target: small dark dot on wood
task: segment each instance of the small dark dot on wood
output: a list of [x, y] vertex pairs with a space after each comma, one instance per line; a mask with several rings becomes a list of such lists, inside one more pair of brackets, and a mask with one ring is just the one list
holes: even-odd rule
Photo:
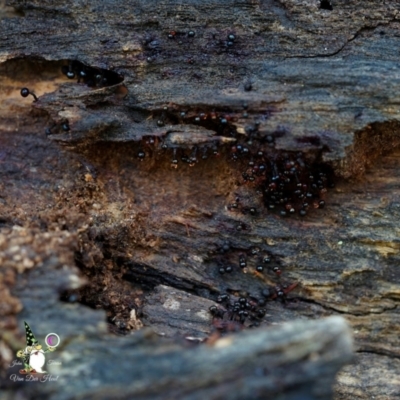
[[244, 90], [247, 91], [251, 91], [252, 89], [252, 84], [250, 82], [246, 82], [244, 86]]
[[321, 0], [320, 3], [320, 8], [322, 9], [329, 10], [333, 10], [333, 7], [330, 0]]
[[70, 122], [66, 121], [62, 124], [62, 128], [64, 131], [68, 131], [70, 130], [69, 123]]

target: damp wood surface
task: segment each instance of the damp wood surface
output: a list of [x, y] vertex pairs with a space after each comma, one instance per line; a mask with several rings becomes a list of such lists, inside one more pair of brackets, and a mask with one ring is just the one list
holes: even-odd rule
[[[2, 389], [12, 399], [17, 391], [26, 399], [50, 393], [60, 399], [114, 397], [103, 388], [116, 381], [118, 398], [161, 398], [163, 392], [174, 398], [259, 398], [280, 393], [281, 399], [331, 398], [330, 387], [338, 370], [347, 362], [335, 379], [333, 399], [394, 399], [400, 396], [399, 302], [400, 298], [400, 162], [399, 99], [400, 1], [332, 1], [333, 11], [319, 8], [320, 1], [152, 1], [94, 1], [84, 7], [81, 2], [9, 1], [0, 7], [0, 258]], [[336, 178], [334, 188], [328, 188], [323, 209], [310, 209], [306, 216], [283, 217], [265, 207], [265, 199], [253, 182], [244, 182], [242, 173], [249, 158], [233, 161], [231, 147], [253, 135], [264, 145], [270, 136], [268, 155], [297, 151], [327, 164]], [[64, 368], [51, 370], [60, 375], [60, 382], [38, 387], [30, 394], [10, 380], [7, 365], [23, 343], [22, 320], [28, 320], [39, 337], [55, 330], [66, 337], [60, 353]], [[234, 299], [248, 295], [255, 301], [266, 301], [259, 329], [232, 323], [233, 336], [219, 338], [220, 322], [209, 313], [218, 296], [227, 293]], [[103, 72], [116, 84], [92, 87], [67, 78], [60, 71], [72, 59]], [[226, 346], [232, 354], [215, 365], [215, 380], [205, 372], [214, 359], [209, 346]], [[193, 166], [179, 160], [177, 168], [170, 165], [175, 151], [180, 156], [199, 150]], [[87, 372], [87, 382], [78, 384], [75, 393], [66, 387], [81, 367]], [[138, 379], [128, 382], [112, 369], [113, 362]], [[20, 88], [27, 87], [39, 97], [38, 102], [20, 96]], [[146, 375], [145, 368], [157, 367], [166, 380], [156, 384], [156, 373]], [[293, 288], [282, 301], [276, 298], [277, 286]], [[352, 359], [349, 332], [341, 319], [322, 318], [341, 315], [348, 323], [354, 342]], [[279, 357], [265, 343], [269, 337], [282, 350]], [[235, 340], [249, 350], [247, 356], [236, 348]], [[130, 359], [149, 360], [138, 366], [130, 366]], [[174, 363], [188, 366], [188, 371], [173, 370]], [[272, 338], [282, 328], [283, 344]], [[262, 353], [262, 358], [245, 366], [248, 359]], [[239, 391], [234, 380], [240, 375], [243, 391]], [[240, 258], [246, 258], [246, 268], [239, 268]], [[103, 349], [108, 349], [108, 360], [102, 360]], [[61, 129], [67, 119], [70, 131]], [[296, 339], [295, 329], [305, 332]], [[166, 393], [168, 380], [174, 383]], [[228, 266], [232, 272], [220, 274]]]

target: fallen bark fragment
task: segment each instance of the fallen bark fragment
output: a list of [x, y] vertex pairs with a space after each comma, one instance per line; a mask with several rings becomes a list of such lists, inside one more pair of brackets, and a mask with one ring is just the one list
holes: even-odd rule
[[[57, 358], [62, 365], [55, 363], [48, 366], [49, 376], [47, 384], [31, 385], [29, 398], [37, 398], [53, 393], [52, 400], [91, 399], [205, 399], [256, 399], [277, 398], [291, 400], [303, 398], [312, 399], [330, 399], [332, 395], [332, 386], [336, 374], [343, 365], [352, 359], [352, 341], [348, 324], [340, 317], [331, 317], [317, 321], [296, 321], [271, 329], [255, 329], [219, 339], [212, 344], [190, 345], [178, 344], [158, 337], [146, 330], [125, 338], [105, 337], [83, 341], [79, 337], [65, 345]], [[76, 379], [84, 375], [85, 379]], [[52, 382], [50, 377], [57, 380]]]

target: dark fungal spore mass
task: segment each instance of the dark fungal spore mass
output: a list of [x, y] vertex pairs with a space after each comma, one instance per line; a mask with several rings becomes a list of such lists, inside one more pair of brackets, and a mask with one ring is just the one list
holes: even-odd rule
[[331, 169], [327, 166], [314, 160], [308, 159], [303, 153], [287, 152], [283, 152], [273, 159], [266, 161], [267, 167], [267, 173], [263, 175], [261, 187], [264, 198], [264, 202], [268, 209], [275, 210], [276, 208], [289, 214], [299, 213], [300, 216], [305, 216], [310, 209], [322, 208], [324, 204], [324, 200], [328, 187], [333, 185]]
[[101, 87], [112, 86], [122, 82], [123, 78], [118, 74], [112, 71], [96, 67], [92, 67], [84, 64], [77, 60], [72, 60], [68, 62], [68, 65], [64, 65], [61, 69], [62, 73], [69, 79], [77, 78], [78, 83], [83, 83], [90, 87]]
[[[152, 112], [155, 129], [167, 131], [173, 125], [190, 125], [213, 132], [212, 139], [196, 143], [172, 142], [159, 136], [151, 138], [145, 137], [137, 143], [137, 158], [142, 161], [161, 156], [168, 157], [173, 170], [184, 165], [192, 167], [201, 162], [211, 162], [213, 157], [224, 157], [237, 173], [238, 186], [247, 186], [258, 194], [257, 199], [261, 196], [266, 210], [282, 217], [297, 216], [304, 217], [313, 209], [324, 208], [327, 190], [333, 185], [333, 173], [329, 166], [321, 162], [322, 146], [318, 136], [301, 138], [299, 144], [314, 148], [314, 151], [300, 152], [277, 150], [275, 144], [278, 139], [288, 134], [284, 127], [279, 126], [273, 131], [266, 131], [264, 123], [276, 110], [271, 106], [258, 115], [249, 116], [247, 104], [233, 108], [224, 107], [214, 108], [206, 106], [183, 109], [179, 104], [167, 104]], [[90, 87], [102, 87], [117, 84], [124, 80], [121, 76], [111, 71], [86, 65], [74, 59], [62, 67], [62, 71], [68, 78], [75, 76], [78, 83], [83, 83]], [[234, 201], [227, 204], [227, 209], [232, 212], [240, 212], [254, 218], [262, 217], [263, 213], [258, 201], [244, 203]], [[236, 230], [247, 230], [246, 223], [239, 223]], [[235, 34], [231, 33], [226, 36], [231, 41], [238, 40]], [[246, 90], [252, 90], [251, 83], [247, 82]], [[223, 267], [221, 273], [230, 272]], [[244, 119], [243, 112], [247, 114]]]
[[267, 301], [279, 300], [283, 303], [287, 303], [287, 294], [297, 286], [297, 282], [291, 285], [278, 285], [270, 290], [266, 289], [260, 294], [256, 296], [246, 293], [238, 294], [231, 296], [227, 294], [222, 294], [217, 297], [216, 301], [219, 305], [214, 305], [210, 307], [209, 311], [213, 318], [213, 326], [222, 334], [227, 333], [245, 328], [252, 328], [260, 325], [267, 313]]
[[20, 90], [20, 92], [21, 96], [26, 98], [27, 97], [30, 95], [34, 97], [34, 101], [37, 101], [38, 99], [36, 95], [27, 88], [25, 87]]
[[[177, 105], [172, 105], [166, 109], [160, 110], [160, 114], [155, 114], [154, 118], [157, 126], [183, 124], [198, 126], [214, 132], [220, 140], [209, 143], [188, 145], [184, 147], [177, 145], [171, 145], [163, 147], [172, 159], [171, 165], [174, 169], [184, 165], [194, 166], [200, 162], [206, 162], [216, 156], [224, 156], [227, 161], [237, 172], [238, 186], [247, 186], [262, 196], [264, 205], [268, 211], [284, 217], [295, 215], [302, 217], [306, 216], [311, 210], [324, 207], [328, 189], [334, 186], [334, 176], [332, 168], [321, 161], [322, 151], [319, 141], [315, 140], [310, 144], [316, 149], [311, 152], [300, 152], [276, 150], [275, 141], [288, 133], [281, 127], [270, 133], [260, 132], [260, 121], [256, 120], [245, 127], [245, 134], [238, 134], [236, 126], [242, 120], [243, 109], [238, 110], [226, 109], [180, 109]], [[262, 216], [262, 212], [253, 204], [245, 204], [237, 198], [227, 204], [227, 209], [233, 212], [239, 212], [254, 217]]]
[[[210, 307], [209, 311], [213, 318], [213, 326], [222, 334], [246, 328], [258, 327], [266, 315], [267, 311], [267, 302], [277, 300], [284, 304], [288, 302], [287, 294], [298, 286], [298, 282], [287, 284], [281, 282], [280, 276], [278, 276], [279, 284], [273, 287], [265, 287], [260, 293], [252, 294], [245, 292], [240, 292], [233, 295], [225, 294], [220, 294], [215, 301], [219, 304]], [[257, 266], [258, 274], [263, 270], [263, 266]]]
[[330, 0], [320, 0], [320, 8], [323, 9], [332, 11], [333, 9], [333, 7]]
[[226, 294], [218, 296], [217, 301], [221, 306], [211, 306], [209, 311], [214, 318], [220, 320], [215, 325], [220, 332], [227, 332], [245, 327], [251, 327], [258, 326], [259, 322], [265, 315], [267, 311], [259, 304], [263, 301], [249, 296], [245, 297], [232, 297]]

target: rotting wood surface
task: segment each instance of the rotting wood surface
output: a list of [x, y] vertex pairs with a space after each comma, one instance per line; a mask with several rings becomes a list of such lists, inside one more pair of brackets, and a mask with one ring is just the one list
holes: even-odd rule
[[[220, 293], [248, 293], [258, 299], [266, 287], [272, 290], [280, 281], [270, 268], [279, 266], [283, 283], [299, 282], [286, 304], [268, 300], [262, 325], [279, 324], [299, 318], [317, 318], [340, 313], [352, 325], [356, 351], [355, 362], [339, 374], [336, 386], [336, 399], [390, 399], [400, 395], [399, 370], [399, 213], [400, 153], [392, 150], [399, 144], [399, 1], [371, 2], [333, 1], [333, 11], [319, 9], [319, 1], [189, 2], [123, 2], [117, 8], [114, 1], [82, 7], [79, 3], [9, 2], [18, 12], [9, 9], [0, 22], [1, 114], [0, 190], [2, 285], [4, 304], [2, 328], [6, 333], [16, 328], [15, 314], [24, 308], [17, 318], [43, 319], [43, 335], [57, 317], [55, 299], [39, 296], [24, 279], [36, 268], [54, 269], [77, 265], [90, 284], [82, 291], [75, 290], [81, 283], [74, 268], [57, 286], [63, 300], [77, 301], [105, 310], [112, 329], [126, 332], [147, 325], [166, 335], [204, 339], [213, 329], [207, 310]], [[242, 140], [256, 124], [258, 137], [274, 136], [272, 151], [302, 151], [331, 164], [337, 176], [359, 180], [337, 181], [326, 197], [327, 208], [310, 211], [306, 217], [281, 218], [267, 210], [251, 184], [242, 184], [242, 162], [231, 162], [230, 148], [236, 139], [219, 126], [226, 115], [228, 125]], [[91, 88], [66, 79], [60, 70], [70, 60], [78, 60], [86, 65], [116, 72], [124, 81], [111, 87]], [[192, 150], [194, 145], [209, 147], [208, 158], [191, 167], [181, 161], [176, 169], [170, 167], [174, 148]], [[82, 305], [68, 311], [64, 303], [62, 316], [70, 315], [72, 330], [80, 326], [75, 313], [84, 313]], [[168, 147], [166, 151], [144, 147], [142, 138], [151, 136]], [[40, 97], [37, 103], [21, 98], [18, 90], [26, 85]], [[273, 262], [261, 275], [255, 272], [261, 254], [267, 254]], [[194, 117], [215, 112], [217, 122], [195, 125]], [[239, 196], [242, 211], [226, 209]], [[246, 254], [247, 274], [239, 268], [239, 257]], [[220, 265], [233, 265], [232, 273], [220, 275]], [[68, 118], [71, 131], [63, 132], [60, 126]], [[45, 136], [45, 127], [53, 127], [51, 136]], [[141, 150], [147, 155], [142, 162], [137, 156]], [[211, 154], [216, 143], [220, 157]], [[16, 290], [8, 292], [16, 280]], [[250, 256], [257, 247], [261, 253]], [[255, 216], [246, 211], [255, 208]]]

